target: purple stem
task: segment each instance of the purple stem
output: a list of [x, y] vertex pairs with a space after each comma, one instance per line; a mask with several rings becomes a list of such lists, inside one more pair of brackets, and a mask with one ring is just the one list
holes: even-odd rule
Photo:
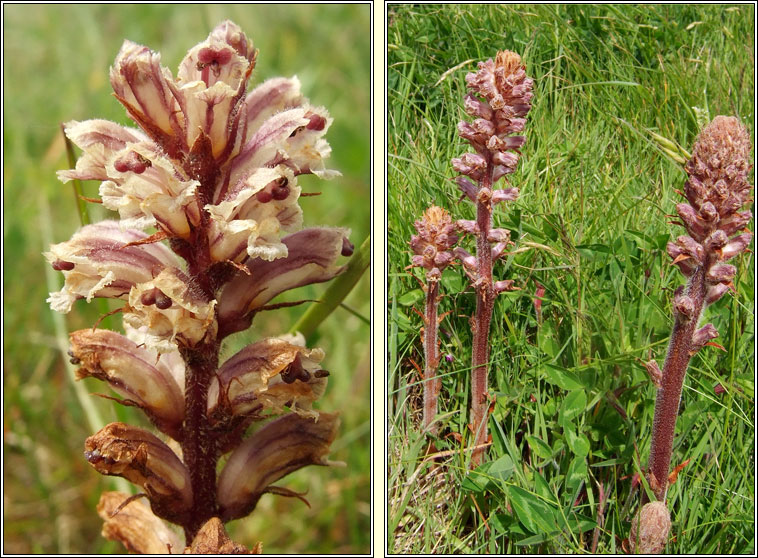
[[[691, 356], [692, 341], [704, 304], [706, 291], [705, 276], [705, 269], [702, 265], [688, 280], [687, 294], [695, 304], [691, 319], [677, 313], [663, 370], [661, 387], [658, 389], [654, 417], [650, 456], [648, 465], [651, 487], [658, 501], [664, 501], [667, 488], [675, 429], [684, 379]], [[642, 499], [643, 506], [648, 500], [644, 493]]]
[[183, 460], [189, 472], [193, 493], [193, 507], [189, 515], [190, 521], [183, 526], [187, 544], [191, 543], [200, 528], [207, 521], [218, 514], [216, 479], [216, 467], [218, 459], [218, 451], [207, 415], [207, 400], [210, 383], [218, 367], [218, 359], [219, 345], [215, 340], [212, 344], [202, 345], [193, 350], [185, 349], [181, 351], [186, 364], [185, 411], [182, 444]]
[[438, 425], [431, 426], [437, 414], [438, 398], [441, 386], [441, 380], [435, 376], [439, 365], [440, 357], [438, 343], [438, 325], [437, 310], [439, 287], [439, 281], [435, 278], [430, 278], [427, 287], [424, 339], [425, 370], [424, 375], [423, 402], [423, 428], [433, 434], [437, 433]]
[[[472, 363], [472, 385], [471, 426], [475, 432], [474, 445], [479, 446], [487, 442], [487, 423], [489, 402], [487, 397], [489, 349], [489, 333], [495, 296], [492, 278], [492, 268], [491, 245], [488, 238], [492, 223], [491, 189], [493, 168], [491, 156], [487, 153], [487, 170], [481, 182], [477, 199], [477, 246], [478, 278], [475, 286], [477, 295], [476, 313], [472, 325], [473, 340]], [[485, 448], [478, 448], [472, 452], [471, 466], [476, 468], [482, 461]]]

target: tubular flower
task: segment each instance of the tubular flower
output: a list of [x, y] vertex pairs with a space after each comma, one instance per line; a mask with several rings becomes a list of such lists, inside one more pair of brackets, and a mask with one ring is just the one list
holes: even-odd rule
[[281, 293], [301, 286], [328, 281], [343, 271], [344, 266], [337, 265], [337, 260], [342, 256], [349, 256], [352, 252], [352, 246], [347, 239], [350, 230], [337, 228], [308, 228], [282, 238], [282, 243], [287, 247], [287, 257], [269, 261], [259, 259], [249, 260], [246, 264], [247, 273], [240, 273], [225, 286], [219, 297], [218, 314], [219, 323], [223, 325], [223, 331], [218, 331], [221, 337], [249, 327], [254, 316], [257, 312], [265, 309], [268, 302]]
[[165, 269], [180, 266], [180, 260], [166, 246], [159, 244], [131, 245], [147, 238], [147, 234], [131, 229], [122, 229], [116, 221], [104, 221], [83, 227], [69, 241], [53, 245], [45, 255], [53, 269], [64, 272], [65, 284], [61, 291], [50, 294], [48, 301], [54, 310], [68, 313], [76, 299], [86, 298], [89, 303], [93, 297], [126, 298], [134, 286], [151, 280]]
[[282, 338], [269, 338], [249, 345], [227, 360], [220, 369], [209, 393], [209, 414], [217, 416], [232, 415], [258, 414], [271, 412], [282, 413], [285, 405], [292, 408], [293, 412], [315, 419], [319, 414], [311, 408], [312, 403], [325, 392], [328, 373], [318, 365], [325, 355], [320, 349], [305, 349], [303, 336], [286, 336]]
[[108, 475], [121, 476], [142, 487], [150, 499], [152, 508], [156, 515], [175, 522], [192, 507], [192, 489], [189, 474], [184, 464], [169, 447], [154, 435], [142, 429], [121, 423], [111, 423], [94, 435], [88, 438], [85, 443], [85, 456], [91, 465], [102, 474]]
[[176, 351], [162, 354], [138, 345], [126, 337], [115, 332], [98, 329], [86, 329], [70, 333], [72, 361], [80, 365], [76, 373], [77, 379], [92, 377], [105, 381], [115, 392], [124, 397], [123, 403], [141, 408], [158, 428], [175, 439], [179, 439], [184, 415], [184, 362]]
[[254, 509], [263, 494], [268, 493], [303, 498], [300, 494], [287, 489], [270, 485], [286, 475], [307, 465], [330, 465], [326, 458], [339, 426], [339, 417], [335, 414], [324, 413], [315, 419], [291, 414], [268, 423], [249, 438], [232, 453], [219, 478], [219, 500], [223, 520], [229, 520], [244, 516]]
[[209, 300], [192, 288], [187, 274], [175, 268], [170, 268], [163, 271], [153, 279], [137, 285], [130, 291], [128, 304], [124, 307], [124, 321], [135, 329], [132, 338], [138, 338], [142, 334], [141, 342], [162, 352], [172, 351], [177, 347], [194, 347], [208, 338], [215, 337], [217, 326], [214, 309], [217, 300]]
[[101, 120], [67, 123], [66, 135], [85, 152], [74, 170], [58, 172], [64, 182], [74, 178], [101, 181], [100, 192], [105, 207], [119, 212], [124, 227], [144, 228], [154, 226], [168, 237], [195, 243], [199, 234], [205, 236], [211, 251], [205, 265], [223, 261], [242, 262], [248, 257], [270, 260], [287, 256], [286, 246], [280, 241], [281, 235], [295, 230], [302, 224], [297, 176], [311, 173], [327, 179], [340, 174], [325, 168], [324, 161], [331, 153], [324, 136], [332, 121], [325, 109], [311, 106], [301, 94], [297, 78], [270, 80], [248, 93], [246, 84], [255, 66], [256, 50], [238, 27], [228, 20], [217, 27], [204, 42], [191, 49], [180, 65], [176, 79], [160, 63], [160, 54], [126, 40], [110, 72], [111, 83], [117, 98], [142, 130], [134, 130]]
[[[75, 168], [58, 172], [60, 180], [97, 180], [103, 205], [121, 218], [82, 227], [69, 241], [53, 245], [45, 255], [52, 268], [64, 273], [65, 285], [47, 299], [55, 311], [69, 312], [77, 299], [120, 298], [125, 334], [93, 328], [72, 332], [70, 356], [78, 379], [92, 377], [107, 383], [124, 405], [139, 407], [159, 431], [173, 439], [171, 447], [150, 432], [121, 423], [110, 424], [85, 441], [85, 458], [99, 473], [124, 477], [142, 488], [153, 512], [117, 492], [104, 495], [99, 507], [105, 521], [104, 536], [121, 541], [129, 550], [145, 552], [242, 552], [248, 550], [229, 539], [221, 523], [250, 513], [263, 492], [301, 496], [270, 484], [309, 464], [324, 465], [339, 422], [335, 415], [320, 414], [312, 405], [325, 391], [329, 373], [321, 367], [324, 351], [306, 348], [303, 336], [269, 337], [251, 344], [221, 364], [221, 342], [227, 335], [249, 328], [255, 313], [294, 303], [266, 304], [288, 289], [330, 280], [344, 270], [338, 259], [353, 254], [348, 229], [317, 227], [302, 230], [299, 176], [307, 173], [330, 179], [340, 174], [324, 167], [331, 150], [324, 136], [332, 121], [326, 109], [309, 105], [296, 78], [272, 78], [248, 93], [247, 87], [258, 53], [237, 25], [226, 20], [186, 54], [175, 77], [160, 64], [160, 54], [126, 40], [109, 72], [113, 91], [140, 130], [97, 119], [65, 124], [65, 135], [83, 150]], [[180, 525], [184, 531], [184, 545], [158, 518]], [[272, 419], [251, 437], [245, 435], [252, 422]], [[217, 473], [220, 457], [232, 452], [220, 478]]]

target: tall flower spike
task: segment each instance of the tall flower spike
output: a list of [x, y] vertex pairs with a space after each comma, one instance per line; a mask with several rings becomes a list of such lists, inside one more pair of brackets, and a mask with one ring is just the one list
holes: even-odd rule
[[750, 231], [735, 236], [753, 217], [749, 210], [739, 211], [750, 200], [752, 187], [748, 182], [751, 144], [747, 130], [735, 117], [718, 116], [699, 133], [691, 157], [685, 166], [688, 177], [683, 191], [688, 202], [677, 205], [677, 211], [687, 234], [678, 237], [675, 243], [669, 243], [667, 251], [688, 281], [686, 287], [678, 287], [674, 297], [674, 324], [657, 394], [648, 471], [655, 498], [665, 504], [675, 427], [685, 375], [691, 356], [719, 334], [711, 323], [698, 329], [698, 323], [704, 308], [715, 302], [731, 288], [737, 267], [724, 263], [746, 250], [752, 238]]
[[[109, 73], [114, 94], [140, 130], [101, 120], [66, 123], [65, 135], [84, 151], [75, 168], [58, 172], [60, 180], [98, 180], [103, 207], [118, 212], [119, 220], [84, 226], [69, 241], [54, 245], [45, 256], [52, 267], [65, 275], [64, 289], [50, 294], [49, 302], [56, 311], [69, 312], [76, 300], [98, 297], [121, 299], [125, 335], [98, 329], [72, 332], [70, 354], [79, 378], [92, 377], [104, 381], [120, 396], [119, 403], [140, 408], [157, 428], [180, 446], [176, 451], [150, 432], [121, 423], [110, 424], [85, 441], [85, 457], [99, 473], [124, 477], [142, 488], [153, 512], [111, 493], [101, 503], [106, 535], [137, 551], [239, 552], [246, 549], [228, 539], [221, 522], [246, 516], [264, 492], [297, 495], [269, 484], [308, 464], [322, 465], [337, 432], [337, 415], [319, 414], [312, 405], [326, 390], [328, 372], [320, 367], [324, 352], [306, 348], [303, 336], [269, 337], [249, 345], [220, 365], [221, 341], [230, 334], [249, 328], [256, 312], [280, 307], [266, 303], [285, 290], [331, 279], [345, 269], [336, 260], [353, 252], [346, 229], [315, 227], [303, 230], [298, 176], [309, 173], [327, 179], [340, 175], [324, 166], [331, 150], [324, 137], [332, 121], [326, 109], [309, 105], [296, 78], [272, 78], [248, 93], [247, 85], [256, 63], [257, 50], [236, 24], [226, 20], [187, 53], [175, 76], [160, 64], [160, 55], [143, 46], [125, 40]], [[186, 545], [179, 545], [159, 517], [183, 527]], [[246, 441], [244, 437], [252, 421], [273, 419]], [[219, 480], [218, 459], [231, 451], [231, 456]], [[121, 506], [126, 510], [122, 519], [110, 517]]]
[[458, 240], [456, 229], [449, 214], [442, 208], [433, 205], [425, 211], [423, 218], [414, 222], [418, 234], [411, 236], [410, 245], [413, 252], [412, 261], [413, 266], [423, 267], [426, 271], [427, 284], [423, 286], [426, 296], [423, 337], [425, 365], [423, 391], [423, 412], [422, 427], [432, 433], [437, 433], [438, 427], [434, 422], [437, 412], [437, 403], [442, 381], [435, 375], [440, 361], [438, 341], [438, 322], [437, 307], [439, 303], [439, 283], [442, 271], [454, 261], [454, 255], [451, 250]]
[[514, 289], [512, 281], [493, 281], [492, 265], [504, 252], [510, 241], [510, 231], [493, 228], [492, 207], [498, 203], [515, 200], [519, 192], [517, 188], [493, 189], [498, 180], [515, 171], [525, 136], [515, 134], [524, 130], [525, 118], [531, 107], [533, 80], [526, 75], [525, 67], [518, 53], [506, 50], [498, 52], [494, 60], [479, 63], [477, 72], [467, 74], [466, 80], [469, 91], [464, 100], [464, 108], [473, 121], [461, 121], [458, 126], [459, 135], [472, 146], [476, 153], [467, 153], [451, 161], [454, 170], [462, 175], [455, 180], [466, 198], [476, 204], [476, 221], [457, 221], [460, 233], [473, 235], [476, 239], [476, 257], [461, 247], [456, 248], [456, 255], [464, 265], [464, 269], [477, 293], [477, 308], [472, 323], [473, 342], [472, 361], [472, 395], [470, 427], [474, 434], [474, 443], [477, 447], [472, 454], [471, 466], [481, 464], [487, 439], [487, 410], [489, 406], [487, 391], [487, 363], [489, 359], [489, 332], [495, 298], [498, 293]]

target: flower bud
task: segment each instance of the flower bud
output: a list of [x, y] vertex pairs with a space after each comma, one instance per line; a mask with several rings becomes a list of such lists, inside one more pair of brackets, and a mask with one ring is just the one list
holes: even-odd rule
[[693, 354], [703, 347], [707, 343], [711, 340], [718, 337], [718, 332], [714, 326], [710, 322], [694, 332], [691, 345], [690, 354]]
[[177, 117], [177, 102], [168, 83], [172, 78], [169, 71], [160, 66], [160, 55], [151, 51], [147, 48], [127, 40], [123, 44], [110, 71], [110, 80], [117, 98], [126, 108], [132, 118], [141, 126], [148, 129], [153, 139], [162, 144], [168, 143], [170, 137], [177, 135], [180, 127]]
[[271, 485], [288, 474], [308, 465], [330, 465], [326, 458], [331, 444], [336, 437], [339, 420], [336, 414], [320, 413], [315, 418], [304, 418], [292, 413], [269, 423], [243, 442], [230, 456], [219, 477], [218, 484], [218, 499], [222, 520], [227, 521], [245, 516], [254, 509], [262, 495], [268, 492], [288, 496], [300, 496], [296, 493]]
[[645, 367], [651, 380], [656, 388], [660, 389], [662, 386], [663, 374], [658, 364], [655, 360], [651, 360], [645, 363]]

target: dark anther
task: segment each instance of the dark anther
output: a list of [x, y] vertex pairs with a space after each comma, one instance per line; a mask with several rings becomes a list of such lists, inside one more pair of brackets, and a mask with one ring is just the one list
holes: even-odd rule
[[81, 360], [77, 357], [75, 355], [72, 350], [70, 350], [66, 352], [68, 354], [70, 358], [69, 360], [71, 364], [77, 365], [81, 363]]
[[310, 116], [309, 122], [306, 127], [308, 130], [312, 130], [319, 131], [323, 130], [326, 124], [326, 119], [320, 115], [314, 114]]
[[310, 373], [303, 368], [299, 354], [297, 354], [294, 359], [280, 374], [283, 382], [290, 384], [297, 380], [306, 381], [310, 380]]
[[155, 298], [155, 304], [157, 308], [164, 310], [169, 308], [173, 305], [172, 300], [161, 291], [156, 288], [157, 292]]
[[271, 201], [272, 201], [273, 197], [271, 193], [271, 192], [266, 189], [260, 191], [256, 194], [256, 198], [258, 202], [263, 203], [267, 203]]
[[304, 129], [305, 129], [305, 126], [299, 126], [291, 133], [289, 137], [293, 137], [295, 136]]
[[203, 67], [210, 64], [221, 65], [228, 63], [231, 59], [232, 53], [225, 49], [216, 50], [211, 48], [203, 48], [198, 53], [198, 68], [202, 63]]
[[351, 256], [354, 252], [354, 245], [345, 237], [343, 237], [343, 241], [342, 245], [341, 254], [343, 256]]
[[116, 171], [121, 172], [126, 172], [130, 169], [129, 168], [128, 162], [122, 159], [117, 159], [114, 163], [114, 167]]
[[147, 168], [152, 166], [152, 162], [140, 154], [135, 152], [131, 152], [130, 155], [133, 155], [134, 161], [131, 166], [131, 169], [134, 173], [139, 174], [143, 173]]
[[75, 265], [74, 263], [61, 260], [57, 260], [52, 263], [53, 269], [57, 271], [69, 271], [74, 269]]
[[156, 303], [156, 296], [159, 289], [153, 288], [143, 293], [140, 298], [141, 303], [146, 306], [150, 306]]
[[143, 173], [148, 167], [152, 166], [152, 162], [142, 155], [131, 150], [128, 154], [121, 158], [117, 159], [114, 163], [115, 170], [119, 172], [125, 172], [130, 171], [139, 174]]
[[330, 375], [329, 371], [321, 369], [314, 371], [313, 376], [316, 378], [320, 378], [327, 377]]
[[276, 186], [271, 190], [271, 194], [276, 201], [286, 200], [290, 193], [290, 187], [286, 185], [282, 186]]

